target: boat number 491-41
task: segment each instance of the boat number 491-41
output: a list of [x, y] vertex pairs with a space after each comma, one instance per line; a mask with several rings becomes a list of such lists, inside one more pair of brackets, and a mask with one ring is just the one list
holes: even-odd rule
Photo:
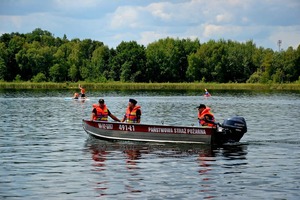
[[119, 130], [126, 131], [135, 131], [135, 126], [133, 125], [121, 124], [123, 125], [119, 125]]

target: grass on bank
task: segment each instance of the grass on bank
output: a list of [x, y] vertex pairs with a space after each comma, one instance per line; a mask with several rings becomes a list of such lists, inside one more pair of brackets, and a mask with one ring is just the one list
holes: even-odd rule
[[117, 82], [99, 83], [78, 82], [78, 83], [68, 82], [63, 83], [45, 82], [40, 83], [26, 82], [0, 82], [0, 89], [71, 89], [78, 88], [78, 84], [80, 83], [82, 86], [89, 90], [203, 90], [205, 87], [209, 90], [300, 90], [300, 83], [289, 83], [281, 84], [277, 83], [267, 84], [261, 84], [257, 83], [253, 84], [247, 83], [127, 83]]

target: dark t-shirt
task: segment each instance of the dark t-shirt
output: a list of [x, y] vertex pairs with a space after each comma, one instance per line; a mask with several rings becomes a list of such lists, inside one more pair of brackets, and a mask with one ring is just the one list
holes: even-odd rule
[[139, 108], [136, 112], [137, 119], [140, 119], [141, 117], [141, 110]]
[[203, 116], [205, 117], [209, 120], [214, 120], [214, 117], [210, 115], [207, 114]]

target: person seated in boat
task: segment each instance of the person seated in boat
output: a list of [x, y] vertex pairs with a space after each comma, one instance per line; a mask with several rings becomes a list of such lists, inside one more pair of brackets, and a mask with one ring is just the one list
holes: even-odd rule
[[208, 126], [212, 127], [215, 126], [215, 119], [213, 113], [211, 113], [211, 109], [203, 104], [201, 104], [197, 107], [198, 109], [198, 116], [199, 124], [202, 126]]
[[80, 93], [80, 97], [83, 98], [87, 97], [86, 96], [85, 93], [85, 89], [79, 84]]
[[205, 89], [205, 93], [204, 96], [206, 97], [210, 97], [212, 95], [207, 91], [209, 90]]
[[91, 120], [108, 121], [108, 116], [112, 118], [115, 122], [116, 121], [120, 122], [120, 120], [110, 112], [106, 105], [104, 101], [104, 99], [99, 99], [98, 104], [93, 104], [93, 108], [91, 116]]
[[80, 98], [79, 97], [79, 93], [74, 93], [74, 94], [73, 98], [76, 99]]
[[126, 112], [122, 120], [122, 122], [131, 123], [140, 123], [141, 117], [141, 106], [137, 105], [136, 106], [137, 102], [135, 99], [129, 99], [128, 106], [126, 110]]

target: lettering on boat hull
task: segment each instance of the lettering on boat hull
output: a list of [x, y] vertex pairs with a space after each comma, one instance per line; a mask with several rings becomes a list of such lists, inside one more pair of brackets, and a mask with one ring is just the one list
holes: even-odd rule
[[113, 125], [112, 124], [98, 123], [98, 127], [101, 129], [113, 130], [111, 129], [113, 129]]
[[148, 132], [159, 133], [174, 133], [172, 128], [168, 128], [156, 127], [148, 127]]
[[205, 129], [188, 128], [180, 128], [164, 127], [148, 127], [148, 132], [157, 133], [169, 133], [186, 134], [206, 134], [206, 133]]

